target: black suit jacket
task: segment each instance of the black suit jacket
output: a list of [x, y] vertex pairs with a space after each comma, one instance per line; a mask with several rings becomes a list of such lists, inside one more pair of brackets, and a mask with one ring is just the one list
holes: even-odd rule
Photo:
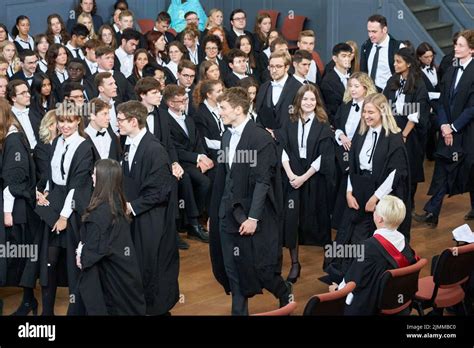
[[[28, 86], [30, 86], [26, 77], [22, 69], [21, 69], [13, 75], [10, 80], [11, 81], [12, 81], [16, 79], [21, 80], [27, 82]], [[32, 82], [32, 78], [30, 81]], [[34, 77], [35, 73], [33, 76]]]
[[147, 126], [148, 131], [156, 138], [158, 139], [165, 148], [167, 150], [171, 163], [178, 162], [178, 157], [174, 143], [171, 138], [171, 134], [168, 116], [166, 109], [161, 109], [155, 107], [153, 112], [154, 118], [154, 133], [151, 133]]
[[341, 81], [338, 74], [333, 70], [327, 72], [322, 80], [321, 86], [321, 90], [326, 106], [331, 121], [333, 119], [340, 105], [342, 104], [345, 91], [344, 85]]
[[216, 122], [215, 118], [204, 103], [201, 103], [194, 117], [195, 122], [203, 144], [209, 154], [211, 159], [217, 161], [218, 154], [218, 150], [210, 149], [208, 148], [204, 138], [208, 138], [210, 140], [216, 140], [221, 141], [222, 137], [218, 126]]
[[227, 75], [226, 75], [224, 79], [224, 83], [227, 88], [235, 87], [239, 85], [240, 78], [232, 72], [232, 70], [231, 69]]
[[[117, 161], [120, 161], [122, 153], [122, 149], [119, 138], [117, 136], [113, 131], [110, 125], [107, 129], [108, 134], [111, 138], [111, 143], [110, 145], [108, 158], [113, 159]], [[89, 141], [92, 147], [94, 159], [94, 163], [99, 160], [101, 159], [99, 153], [92, 140], [88, 135], [87, 137], [87, 141]]]
[[[368, 73], [369, 69], [368, 64], [368, 59], [373, 45], [369, 38], [368, 40], [363, 43], [361, 47], [360, 66], [360, 71]], [[389, 55], [388, 53], [389, 64], [392, 74], [396, 73], [395, 72], [394, 67], [394, 55], [399, 49], [401, 42], [395, 39], [390, 35], [389, 48]]]
[[[116, 71], [114, 70], [113, 74], [117, 87], [117, 98], [114, 99], [119, 103], [124, 102], [131, 100], [136, 100], [137, 98], [133, 87], [130, 83], [120, 71]], [[98, 96], [98, 88], [94, 82], [95, 76], [99, 73], [95, 73], [88, 78], [90, 82], [94, 85], [95, 93], [94, 97]]]
[[199, 154], [206, 154], [206, 152], [195, 124], [192, 118], [188, 116], [185, 121], [189, 134], [188, 136], [171, 114], [166, 110], [162, 110], [168, 118], [170, 129], [171, 138], [175, 146], [180, 164], [185, 165], [191, 165], [195, 166], [197, 162], [197, 158]]
[[[226, 30], [226, 37], [228, 44], [229, 48], [235, 48], [235, 43], [238, 37], [236, 33], [231, 28], [228, 30]], [[246, 30], [244, 30], [245, 35], [249, 36], [252, 42], [252, 47], [254, 47], [253, 38], [253, 37], [252, 33]]]
[[271, 81], [268, 81], [261, 86], [257, 94], [256, 99], [257, 122], [267, 128], [274, 129], [279, 129], [289, 118], [289, 107], [293, 104], [295, 95], [301, 85], [294, 77], [289, 76], [284, 86], [278, 102], [275, 106], [268, 106], [268, 102], [271, 102], [271, 94], [269, 98], [266, 93], [270, 93], [271, 85]]

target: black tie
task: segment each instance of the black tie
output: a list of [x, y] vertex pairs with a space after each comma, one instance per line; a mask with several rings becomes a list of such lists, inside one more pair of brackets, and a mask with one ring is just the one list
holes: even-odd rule
[[66, 145], [65, 149], [61, 157], [60, 169], [62, 178], [64, 180], [65, 175], [65, 171], [64, 166], [65, 156], [67, 152], [69, 145]]
[[431, 66], [427, 65], [426, 68], [427, 66], [427, 72], [432, 73], [433, 72], [433, 68]]
[[460, 65], [459, 64], [456, 68], [455, 79], [454, 77], [453, 88], [453, 92], [456, 88], [457, 86], [457, 83], [458, 75], [463, 73], [464, 71], [464, 67]]
[[74, 50], [76, 54], [76, 58], [82, 59], [79, 53], [79, 48], [78, 48], [74, 49]]
[[130, 144], [126, 144], [124, 147], [123, 158], [122, 167], [123, 165], [124, 175], [128, 176], [129, 174], [129, 161], [128, 163], [129, 158]]
[[379, 56], [379, 52], [382, 47], [377, 45], [376, 46], [376, 53], [375, 53], [372, 65], [371, 73], [370, 75], [374, 82], [375, 82], [376, 75], [377, 71]]
[[309, 84], [309, 81], [308, 80], [304, 80], [303, 83], [304, 84]]
[[354, 103], [353, 102], [352, 107], [355, 107], [355, 111], [358, 112], [360, 111], [360, 107], [358, 103]]
[[368, 162], [369, 163], [371, 163], [375, 150], [375, 148], [377, 140], [377, 136], [378, 136], [377, 132], [373, 131], [372, 133], [373, 141], [371, 152]]
[[101, 131], [97, 131], [96, 137], [102, 136], [103, 138], [105, 136], [106, 132], [107, 131], [99, 132]]
[[310, 121], [309, 117], [308, 119], [302, 122], [302, 131], [301, 144], [301, 148], [305, 147], [304, 145], [304, 141], [305, 125]]
[[223, 132], [223, 131], [219, 117], [213, 112], [211, 112], [211, 113], [215, 119], [218, 125], [219, 130], [220, 134], [221, 136]]

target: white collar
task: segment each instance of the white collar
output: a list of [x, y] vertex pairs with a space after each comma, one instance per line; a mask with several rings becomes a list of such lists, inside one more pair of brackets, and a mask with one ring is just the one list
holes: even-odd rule
[[375, 128], [371, 127], [369, 129], [370, 132], [376, 132], [378, 136], [379, 135], [380, 135], [382, 127], [382, 125], [379, 125], [379, 126]]
[[334, 69], [332, 70], [334, 70], [341, 80], [345, 78], [347, 79], [351, 76], [346, 72], [346, 73], [344, 76], [335, 66]]
[[[310, 123], [314, 120], [315, 114], [314, 112], [312, 113], [308, 116], [307, 121], [306, 123]], [[303, 121], [300, 117], [299, 122], [303, 125], [304, 125], [303, 122]]]
[[118, 55], [122, 57], [133, 58], [133, 53], [132, 55], [127, 53], [128, 52], [125, 52], [123, 48], [121, 46], [117, 48], [115, 52]]
[[133, 137], [127, 136], [127, 138], [125, 144], [128, 145], [135, 145], [137, 148], [142, 139], [145, 135], [147, 131], [146, 127], [145, 127], [140, 130], [140, 131], [136, 136], [132, 138]]
[[241, 135], [245, 127], [250, 120], [250, 117], [247, 116], [246, 118], [241, 124], [234, 128], [233, 126], [230, 130], [232, 134], [236, 134]]
[[237, 36], [241, 36], [245, 35], [245, 30], [241, 30], [235, 29], [233, 26], [232, 29]]
[[374, 44], [374, 46], [387, 47], [388, 47], [390, 39], [390, 37], [388, 33], [386, 37], [380, 44]]
[[19, 109], [14, 106], [13, 105], [11, 109], [14, 114], [17, 115], [19, 114], [22, 115], [26, 113], [27, 114], [29, 113], [29, 109], [28, 107], [22, 110]]
[[103, 128], [99, 130], [97, 130], [93, 127], [91, 123], [89, 123], [89, 124], [85, 130], [86, 131], [90, 134], [92, 133], [95, 137], [97, 133], [98, 132], [102, 132], [107, 131], [107, 128]]
[[98, 70], [97, 70], [99, 73], [104, 72], [108, 72], [112, 74], [112, 76], [114, 72], [113, 68], [112, 70], [105, 70], [99, 67], [98, 66]]
[[179, 115], [175, 114], [172, 110], [168, 108], [168, 111], [171, 116], [176, 119], [179, 120], [185, 121], [185, 117], [186, 118], [184, 115]]
[[[113, 106], [115, 104], [115, 100], [112, 98], [110, 98], [109, 103], [108, 101], [109, 105]], [[102, 100], [107, 103], [107, 101], [105, 100], [101, 94], [99, 94], [98, 98]]]
[[464, 64], [460, 64], [465, 70], [466, 68], [466, 67], [470, 64], [473, 59], [471, 56], [468, 61], [467, 60]]
[[204, 101], [204, 103], [211, 113], [213, 112], [214, 113], [219, 116], [218, 109], [217, 107], [211, 107], [206, 98]]
[[386, 239], [392, 244], [393, 244], [398, 251], [402, 251], [404, 249], [405, 245], [405, 238], [403, 234], [396, 230], [392, 230], [385, 228], [380, 228], [375, 231], [373, 235], [378, 234], [382, 236]]
[[246, 75], [244, 75], [234, 72], [233, 70], [233, 74], [237, 76], [239, 79], [243, 79], [249, 76]]
[[308, 81], [307, 79], [303, 77], [303, 78], [299, 76], [298, 76], [295, 74], [293, 74], [293, 77], [298, 81], [303, 84], [304, 84], [304, 81]]
[[288, 73], [287, 75], [286, 73], [285, 75], [282, 79], [277, 82], [278, 81], [271, 81], [272, 86], [274, 86], [278, 85], [282, 87], [283, 88], [286, 82], [289, 77]]
[[65, 139], [64, 138], [62, 135], [61, 137], [64, 141], [64, 145], [67, 146], [72, 143], [76, 141], [81, 137], [78, 132], [79, 131], [77, 131], [72, 134], [72, 135]]

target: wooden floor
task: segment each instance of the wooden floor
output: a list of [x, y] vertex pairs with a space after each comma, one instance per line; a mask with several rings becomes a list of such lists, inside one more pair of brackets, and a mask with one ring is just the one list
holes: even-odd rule
[[[208, 245], [190, 240], [191, 249], [184, 251], [180, 251], [181, 261], [181, 268], [179, 280], [181, 295], [180, 301], [172, 310], [172, 315], [230, 315], [231, 298], [225, 294], [223, 290], [214, 278], [211, 271]], [[437, 254], [443, 249], [454, 245], [451, 232], [454, 228], [465, 223], [463, 217], [470, 208], [469, 201], [469, 194], [445, 199], [440, 218], [440, 223], [436, 229], [431, 229], [414, 222], [411, 231], [411, 245], [416, 250], [417, 254], [430, 260], [432, 256]], [[319, 247], [301, 246], [300, 251], [301, 275], [294, 287], [295, 300], [298, 304], [296, 314], [301, 314], [307, 301], [312, 295], [327, 291], [327, 286], [317, 279], [322, 276], [323, 249]], [[249, 304], [250, 313], [254, 313], [276, 309], [279, 302], [268, 292], [250, 299]], [[13, 288], [0, 288], [0, 298], [3, 298], [5, 303], [4, 310], [5, 315], [12, 313], [20, 303], [22, 294], [21, 289]], [[425, 172], [429, 182], [419, 185], [416, 197], [416, 212], [421, 212], [424, 204], [428, 198], [426, 194], [433, 169], [433, 162], [425, 162]], [[61, 288], [58, 292], [55, 311], [57, 315], [65, 315], [67, 308], [68, 295], [66, 288]], [[289, 267], [289, 258], [288, 251], [284, 249], [284, 263], [283, 274], [286, 278]], [[430, 274], [428, 266], [420, 272], [422, 277]], [[37, 300], [41, 298], [40, 290], [36, 289]], [[474, 229], [474, 222], [469, 225]]]

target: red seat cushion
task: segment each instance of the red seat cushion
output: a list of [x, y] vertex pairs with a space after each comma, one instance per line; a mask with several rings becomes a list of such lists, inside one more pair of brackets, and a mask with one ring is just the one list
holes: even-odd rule
[[[459, 303], [464, 299], [465, 295], [464, 291], [460, 285], [455, 286], [450, 288], [439, 288], [435, 302], [435, 306], [439, 308], [444, 308], [452, 306]], [[435, 286], [432, 275], [428, 277], [419, 278], [418, 285], [418, 291], [415, 296], [416, 299], [426, 301], [431, 299]]]

